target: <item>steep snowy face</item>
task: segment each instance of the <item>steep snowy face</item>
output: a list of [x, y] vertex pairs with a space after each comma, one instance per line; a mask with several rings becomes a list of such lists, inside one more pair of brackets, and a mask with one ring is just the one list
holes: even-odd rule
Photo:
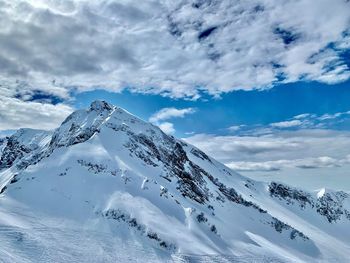
[[[102, 249], [105, 261], [115, 262], [128, 259], [119, 257], [125, 253], [162, 262], [190, 254], [205, 255], [228, 255], [228, 260], [257, 260], [265, 257], [267, 261], [297, 262], [344, 261], [349, 251], [350, 237], [343, 235], [344, 229], [350, 228], [349, 205], [349, 194], [327, 191], [321, 196], [277, 183], [266, 184], [250, 180], [236, 173], [207, 155], [195, 147], [162, 132], [159, 128], [136, 117], [124, 110], [102, 101], [96, 101], [87, 109], [74, 112], [53, 132], [22, 130], [4, 141], [0, 166], [0, 226], [12, 227], [16, 233], [22, 233], [22, 239], [37, 252], [29, 253], [23, 251], [23, 246], [12, 240], [16, 235], [0, 237], [0, 244], [16, 244], [6, 248], [20, 255], [20, 261], [36, 261], [46, 243], [54, 237], [56, 250], [47, 249], [48, 259], [62, 258], [62, 251], [70, 255], [81, 255], [80, 261], [88, 261], [92, 251], [99, 251], [91, 243]], [[51, 234], [47, 236], [41, 232], [31, 232], [26, 229], [42, 229], [44, 225]], [[18, 215], [17, 219], [1, 220], [1, 215]], [[71, 230], [85, 238], [71, 240]], [[62, 240], [72, 241], [72, 247], [64, 247]], [[119, 248], [117, 257], [108, 247]], [[0, 258], [9, 252], [0, 248]], [[59, 232], [56, 228], [58, 221], [60, 225]], [[41, 240], [33, 237], [41, 236]]]

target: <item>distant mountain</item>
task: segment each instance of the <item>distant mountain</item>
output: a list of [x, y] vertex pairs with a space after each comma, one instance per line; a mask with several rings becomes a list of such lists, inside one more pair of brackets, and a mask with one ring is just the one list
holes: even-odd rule
[[102, 101], [94, 101], [88, 109], [75, 111], [53, 132], [27, 129], [20, 129], [15, 134], [0, 141], [0, 262], [7, 262], [325, 262], [348, 262], [350, 250], [350, 194], [323, 189], [316, 193], [311, 193], [276, 182], [264, 183], [245, 178], [210, 157], [195, 147], [162, 132], [159, 128], [136, 117], [124, 110]]

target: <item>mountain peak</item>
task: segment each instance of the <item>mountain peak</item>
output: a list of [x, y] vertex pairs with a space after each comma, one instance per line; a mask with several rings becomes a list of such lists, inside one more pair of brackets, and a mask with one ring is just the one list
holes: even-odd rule
[[[232, 252], [252, 257], [243, 261], [248, 262], [263, 258], [270, 262], [321, 262], [324, 257], [328, 261], [347, 262], [350, 239], [344, 233], [350, 226], [350, 199], [348, 194], [341, 192], [322, 193], [316, 198], [314, 194], [276, 182], [267, 183], [255, 181], [239, 175], [193, 146], [164, 133], [160, 129], [122, 109], [103, 101], [98, 100], [91, 103], [90, 108], [74, 111], [54, 132], [44, 132], [32, 130], [20, 130], [17, 136], [9, 137], [0, 144], [0, 214], [18, 216], [13, 220], [0, 220], [0, 232], [5, 221], [5, 229], [9, 234], [0, 235], [0, 258], [5, 258], [3, 251], [18, 251], [18, 255], [23, 255], [19, 262], [37, 262], [49, 242], [52, 248], [45, 257], [45, 261], [56, 261], [70, 255], [81, 255], [84, 262], [101, 255], [88, 254], [97, 247], [114, 248], [103, 252], [109, 260], [105, 262], [128, 262], [114, 255], [137, 253], [148, 262], [172, 262], [172, 257], [183, 254], [194, 255], [210, 254], [229, 255], [229, 261], [236, 261]], [[33, 253], [27, 256], [26, 247], [33, 247]], [[156, 261], [148, 259], [158, 257], [158, 250], [163, 260]], [[290, 251], [295, 252], [295, 258], [289, 259]], [[134, 244], [141, 244], [142, 250], [138, 249]], [[16, 222], [26, 222], [23, 227]], [[22, 206], [31, 209], [23, 211]], [[40, 238], [31, 239], [34, 234]], [[118, 252], [113, 249], [123, 247]]]
[[93, 101], [90, 105], [89, 109], [91, 110], [89, 111], [96, 111], [107, 110], [109, 111], [113, 109], [115, 107], [111, 104], [110, 104], [107, 102], [103, 100], [97, 100]]

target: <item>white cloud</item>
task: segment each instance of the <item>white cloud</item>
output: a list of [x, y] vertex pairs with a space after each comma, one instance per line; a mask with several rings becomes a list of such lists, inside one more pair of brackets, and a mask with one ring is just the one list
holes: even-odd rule
[[301, 114], [294, 116], [294, 119], [304, 119], [312, 116], [314, 116], [308, 113], [303, 113], [305, 114]]
[[272, 171], [276, 171], [280, 170], [282, 160], [278, 161], [274, 161], [260, 162], [231, 162], [226, 164], [228, 167], [236, 171], [241, 171], [239, 172], [246, 171], [268, 171], [268, 172]]
[[350, 111], [346, 111], [348, 112], [340, 112], [332, 114], [325, 114], [317, 118], [317, 119], [321, 121], [337, 119], [338, 118], [343, 117], [345, 116], [350, 117]]
[[66, 105], [60, 104], [54, 105], [46, 103], [30, 102], [24, 102], [20, 100], [12, 98], [0, 98], [0, 130], [6, 130], [22, 128], [28, 128], [41, 129], [48, 130], [56, 128], [73, 110], [72, 108]]
[[182, 118], [186, 116], [184, 115], [192, 114], [196, 111], [194, 110], [196, 109], [190, 108], [179, 109], [171, 107], [173, 108], [164, 108], [153, 114], [149, 119], [149, 121], [157, 125], [166, 133], [170, 134], [174, 134], [175, 133], [175, 129], [173, 123], [163, 121], [168, 120], [174, 118]]
[[196, 111], [192, 108], [186, 108], [182, 109], [172, 108], [164, 108], [160, 110], [152, 115], [149, 119], [149, 121], [155, 123], [173, 118], [183, 118], [185, 115], [194, 113]]
[[310, 169], [323, 168], [340, 167], [346, 164], [350, 163], [348, 156], [343, 159], [335, 159], [331, 157], [325, 156], [318, 157], [310, 157], [302, 159], [285, 160], [281, 160], [261, 162], [248, 162], [250, 161], [244, 162], [240, 161], [227, 163], [227, 166], [237, 171], [278, 171], [287, 168], [293, 168]]
[[238, 126], [233, 126], [232, 129], [228, 128], [229, 131], [234, 131], [240, 135], [261, 135], [274, 133], [278, 132], [282, 130], [303, 129], [332, 129], [334, 130], [341, 129], [341, 130], [349, 126], [350, 120], [350, 111], [343, 111], [345, 112], [328, 113], [320, 115], [307, 113], [297, 115], [289, 119], [283, 121], [271, 123], [267, 125], [259, 125], [248, 126], [240, 125], [240, 129], [238, 129]]
[[240, 130], [246, 126], [244, 125], [232, 125], [234, 126], [230, 126], [230, 127], [226, 129], [231, 132], [236, 132]]
[[273, 127], [282, 128], [287, 128], [299, 126], [302, 124], [302, 121], [298, 120], [298, 119], [294, 120], [280, 122], [269, 124]]
[[333, 167], [340, 167], [350, 163], [350, 132], [346, 131], [318, 130], [302, 130], [293, 131], [276, 131], [267, 135], [245, 136], [219, 136], [204, 134], [198, 134], [184, 139], [189, 143], [193, 144], [215, 158], [232, 168], [242, 171], [274, 171], [283, 170], [287, 168], [296, 168], [303, 169]]
[[228, 131], [235, 131], [235, 135], [225, 135], [221, 136], [206, 134], [197, 134], [184, 139], [192, 143], [231, 168], [243, 172], [249, 172], [253, 174], [259, 172], [285, 174], [287, 170], [289, 175], [300, 173], [300, 169], [304, 169], [302, 173], [313, 173], [305, 170], [318, 170], [314, 173], [319, 173], [321, 168], [334, 168], [331, 173], [335, 173], [335, 169], [343, 169], [343, 174], [346, 174], [350, 164], [350, 131], [344, 130], [333, 130], [339, 125], [348, 124], [350, 119], [350, 111], [330, 113], [320, 115], [307, 113], [298, 115], [288, 120], [264, 125], [242, 126], [234, 126]]
[[[51, 93], [56, 88], [61, 93], [66, 89], [89, 90], [98, 87], [117, 92], [126, 87], [134, 91], [161, 94], [165, 96], [198, 98], [200, 91], [206, 91], [214, 95], [238, 89], [248, 90], [257, 88], [268, 87], [279, 81], [292, 82], [301, 79], [332, 83], [349, 79], [349, 69], [342, 55], [343, 50], [349, 48], [349, 39], [343, 32], [349, 28], [349, 2], [342, 0], [319, 0], [316, 4], [309, 0], [292, 1], [262, 0], [241, 1], [221, 0], [204, 1], [192, 0], [188, 1], [156, 0], [135, 1], [61, 0], [0, 0], [0, 47], [2, 51], [0, 56], [1, 82], [5, 81], [13, 88], [18, 88], [18, 80], [38, 89], [45, 90], [49, 87]], [[331, 42], [335, 48], [329, 48]]]
[[160, 129], [164, 132], [168, 134], [174, 134], [175, 132], [175, 130], [173, 124], [169, 122], [164, 122], [162, 123], [161, 123], [158, 125]]

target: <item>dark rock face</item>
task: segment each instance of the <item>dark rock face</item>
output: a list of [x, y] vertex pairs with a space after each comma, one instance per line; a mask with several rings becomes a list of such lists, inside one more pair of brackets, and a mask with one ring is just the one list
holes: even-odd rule
[[104, 172], [107, 170], [107, 166], [101, 164], [97, 164], [85, 161], [86, 160], [77, 160], [78, 163], [82, 166], [87, 168], [88, 170], [89, 171], [94, 173], [97, 174]]
[[100, 112], [105, 110], [108, 111], [112, 111], [114, 107], [114, 106], [110, 104], [105, 101], [95, 100], [97, 101], [92, 102], [89, 109], [91, 111], [96, 111]]
[[102, 213], [102, 217], [103, 216], [108, 219], [110, 219], [127, 224], [130, 228], [134, 229], [137, 233], [150, 239], [154, 241], [157, 245], [163, 249], [165, 249], [171, 251], [175, 251], [176, 249], [176, 245], [168, 241], [164, 240], [154, 231], [150, 230], [144, 225], [139, 223], [136, 218], [130, 216], [130, 215], [123, 211], [119, 209], [110, 209]]
[[[130, 135], [130, 139], [125, 146], [128, 148], [131, 154], [139, 158], [149, 165], [155, 166], [164, 165], [170, 173], [163, 177], [171, 181], [171, 178], [177, 178], [178, 190], [181, 191], [182, 195], [201, 203], [208, 201], [209, 191], [206, 187], [206, 182], [203, 178], [201, 172], [195, 164], [190, 161], [182, 145], [172, 137], [161, 132], [160, 135], [151, 132], [150, 134], [135, 134], [131, 131], [124, 128], [123, 131]], [[155, 144], [156, 141], [162, 143]]]
[[274, 217], [272, 222], [269, 223], [275, 228], [275, 230], [280, 233], [281, 233], [284, 231], [290, 231], [290, 239], [294, 239], [298, 237], [303, 239], [306, 240], [310, 239], [301, 232], [293, 228], [287, 224], [286, 224], [279, 220], [275, 218]]
[[196, 217], [198, 222], [200, 223], [203, 222], [207, 222], [208, 220], [205, 216], [203, 212], [201, 212], [201, 213], [196, 216], [198, 217]]
[[269, 189], [270, 195], [278, 198], [286, 200], [288, 204], [292, 204], [296, 201], [300, 206], [301, 208], [305, 208], [307, 204], [308, 204], [313, 207], [313, 202], [312, 198], [309, 194], [305, 192], [300, 190], [294, 189], [286, 185], [274, 182], [273, 182], [269, 185]]
[[[179, 178], [178, 183], [178, 188], [184, 196], [188, 197], [200, 203], [204, 203], [208, 201], [209, 195], [209, 191], [206, 186], [206, 182], [203, 178], [201, 171], [198, 167], [189, 160], [186, 153], [183, 148], [179, 143], [176, 143], [173, 151], [173, 155], [169, 154], [168, 159], [170, 164], [170, 168], [173, 172], [176, 177]], [[187, 169], [185, 167], [187, 164]]]
[[[233, 188], [228, 187], [222, 183], [216, 178], [191, 161], [188, 157], [186, 152], [180, 142], [174, 140], [174, 138], [162, 133], [160, 137], [154, 133], [148, 134], [136, 134], [131, 131], [125, 125], [122, 127], [111, 127], [113, 130], [127, 133], [131, 138], [125, 146], [129, 149], [131, 155], [136, 156], [142, 160], [148, 165], [156, 166], [163, 164], [170, 173], [167, 177], [170, 183], [172, 178], [177, 178], [178, 189], [183, 196], [191, 199], [201, 204], [209, 202], [213, 195], [208, 188], [206, 179], [217, 187], [221, 194], [219, 198], [222, 202], [229, 201], [241, 205], [255, 209], [260, 213], [266, 214], [268, 212], [252, 202], [246, 200]], [[275, 218], [272, 218], [272, 221], [268, 221], [268, 224], [275, 228], [276, 231], [281, 232], [283, 230], [291, 232], [291, 238], [302, 237], [300, 238], [307, 239], [305, 235], [290, 226]], [[206, 160], [212, 163], [209, 157], [201, 151], [193, 148], [191, 153], [202, 160]], [[202, 213], [197, 216], [198, 222], [205, 221], [205, 215]], [[214, 226], [211, 231], [215, 233], [218, 232]], [[300, 197], [301, 201], [304, 198]]]
[[[43, 158], [50, 155], [57, 147], [68, 146], [84, 142], [90, 139], [95, 133], [99, 132], [99, 128], [103, 121], [114, 111], [114, 106], [111, 105], [104, 101], [94, 101], [87, 112], [96, 112], [98, 117], [92, 124], [86, 127], [82, 127], [81, 123], [76, 123], [75, 120], [81, 112], [77, 111], [68, 116], [62, 124], [53, 134], [47, 148], [43, 147], [40, 152], [39, 145], [32, 143], [30, 145], [22, 144], [20, 138], [23, 136], [27, 136], [27, 131], [31, 129], [22, 129], [10, 137], [0, 141], [1, 152], [0, 165], [0, 169], [6, 169], [12, 167], [15, 162], [18, 169], [24, 169], [30, 165], [35, 164]], [[68, 129], [62, 129], [65, 125], [70, 125]]]
[[[17, 168], [27, 167], [27, 163], [34, 162], [38, 155], [37, 151], [38, 151], [40, 147], [39, 143], [42, 138], [49, 134], [48, 132], [41, 131], [29, 129], [20, 129], [13, 135], [2, 140], [0, 160], [0, 169], [6, 169], [12, 167], [16, 163]], [[30, 156], [30, 158], [26, 157]]]
[[60, 131], [57, 131], [53, 134], [52, 139], [50, 143], [50, 149], [53, 150], [58, 147], [68, 146], [84, 142], [91, 138], [97, 131], [98, 133], [98, 127], [94, 126], [83, 129], [79, 126], [74, 123], [72, 123], [69, 130], [65, 135], [63, 140], [61, 139], [61, 135]]
[[203, 152], [195, 148], [192, 148], [191, 151], [192, 154], [198, 158], [203, 159], [201, 160], [207, 161], [211, 163], [212, 163], [211, 159]]
[[349, 198], [349, 195], [341, 191], [339, 192], [334, 193], [336, 194], [325, 193], [322, 197], [317, 200], [316, 207], [318, 213], [326, 217], [327, 219], [330, 223], [334, 222], [338, 220], [343, 216], [349, 220], [350, 220], [350, 211], [347, 211], [349, 210], [343, 208], [343, 202], [345, 198]]
[[15, 161], [21, 158], [26, 154], [31, 152], [31, 149], [27, 146], [20, 144], [16, 137], [12, 136], [8, 139], [8, 140], [6, 145], [3, 150], [0, 161], [0, 169], [8, 168], [12, 166]]
[[[177, 178], [177, 189], [181, 192], [183, 196], [191, 199], [201, 204], [208, 202], [213, 195], [207, 187], [208, 181], [217, 186], [221, 194], [221, 199], [226, 197], [226, 199], [232, 202], [257, 209], [261, 213], [267, 213], [255, 204], [246, 200], [233, 189], [227, 187], [216, 178], [191, 161], [188, 157], [181, 143], [172, 137], [160, 132], [160, 134], [150, 132], [150, 134], [135, 134], [125, 125], [122, 127], [110, 127], [111, 125], [106, 126], [116, 131], [128, 133], [130, 139], [124, 146], [128, 148], [131, 154], [141, 159], [145, 164], [155, 166], [164, 165], [170, 173], [163, 177], [171, 182], [171, 178]], [[198, 149], [192, 148], [191, 153], [198, 158], [212, 163], [209, 157]]]
[[[110, 115], [114, 110], [113, 106], [104, 101], [94, 101], [90, 106], [89, 111], [77, 111], [68, 116], [62, 124], [60, 128], [56, 129], [54, 133], [50, 142], [49, 148], [49, 152], [52, 152], [55, 148], [59, 147], [68, 146], [84, 142], [90, 139], [94, 134], [99, 132], [100, 127], [102, 124]], [[88, 114], [92, 112], [97, 115], [93, 122], [92, 122], [87, 126], [80, 122], [83, 120], [79, 120], [79, 116], [83, 114], [83, 112]]]
[[347, 209], [343, 208], [343, 203], [346, 198], [349, 198], [349, 195], [341, 191], [332, 193], [325, 193], [322, 197], [318, 198], [314, 198], [309, 194], [301, 190], [295, 189], [280, 183], [272, 182], [269, 186], [270, 195], [284, 202], [288, 205], [298, 204], [302, 209], [309, 207], [313, 209], [318, 213], [326, 218], [330, 223], [340, 220], [343, 216], [350, 221], [350, 213]]
[[[142, 134], [138, 135], [136, 135], [133, 133], [129, 131], [126, 132], [128, 133], [132, 136], [128, 143], [125, 145], [130, 151], [132, 153], [147, 164], [155, 167], [158, 166], [157, 161], [161, 161], [161, 156], [159, 151], [155, 144], [147, 136]], [[144, 148], [140, 150], [140, 144], [144, 146]], [[119, 131], [127, 131], [125, 130], [119, 129], [121, 130]], [[126, 129], [128, 128], [123, 128]]]
[[4, 186], [4, 187], [0, 189], [0, 194], [4, 193], [6, 191], [7, 187], [8, 186]]
[[0, 138], [0, 154], [1, 154], [3, 149], [6, 145], [9, 138], [7, 137], [3, 137], [5, 138]]

